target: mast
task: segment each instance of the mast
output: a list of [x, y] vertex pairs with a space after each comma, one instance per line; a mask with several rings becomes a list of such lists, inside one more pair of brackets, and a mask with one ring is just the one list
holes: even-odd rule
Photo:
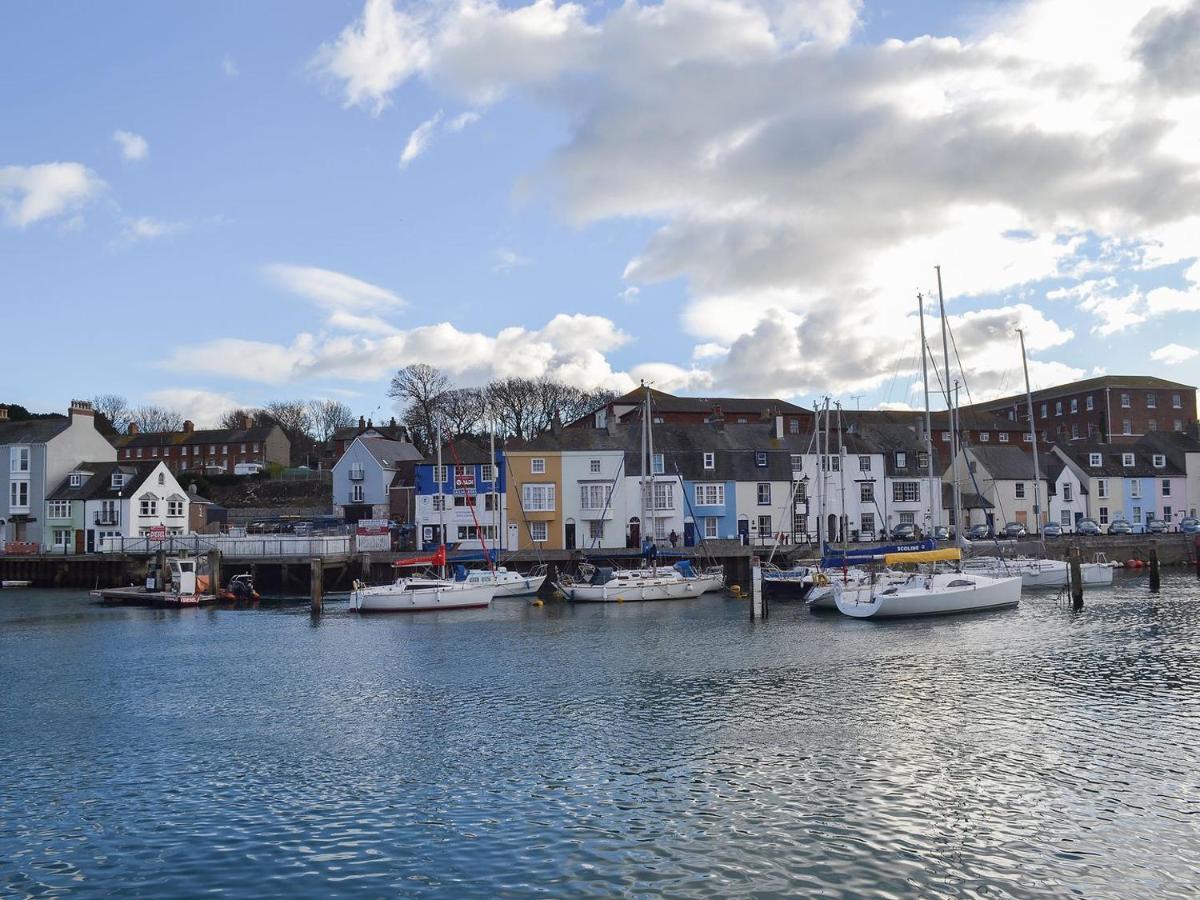
[[841, 513], [839, 521], [841, 533], [841, 545], [843, 552], [843, 561], [846, 548], [847, 534], [846, 498], [845, 473], [846, 462], [844, 446], [841, 410], [840, 400], [837, 404], [839, 430], [839, 464]]
[[[499, 507], [498, 478], [498, 469], [496, 465], [495, 434], [494, 426], [490, 433], [490, 453], [489, 457], [490, 467], [491, 494], [492, 496], [491, 525], [493, 529], [493, 547], [503, 547], [497, 521]], [[498, 555], [496, 561], [498, 565]]]
[[[825, 399], [824, 434], [824, 455], [821, 468], [822, 494], [821, 525], [823, 529], [827, 530], [826, 510], [828, 503], [829, 486], [828, 481], [830, 438], [829, 432], [830, 424], [830, 399], [828, 394]], [[831, 537], [826, 533], [821, 548], [821, 555], [824, 556], [825, 549]]]
[[[443, 559], [445, 559], [446, 546], [445, 523], [445, 508], [446, 502], [444, 493], [446, 472], [443, 467], [442, 444], [442, 435], [440, 421], [436, 428], [436, 472], [443, 477], [438, 486], [438, 513], [439, 535]], [[441, 576], [444, 580], [446, 576], [446, 564], [443, 560]]]
[[1039, 457], [1035, 430], [1032, 399], [1028, 371], [1027, 360], [1022, 329], [1017, 329], [1020, 341], [1027, 398], [1027, 407], [1031, 441], [1033, 450], [1034, 472], [1034, 509], [1035, 533], [1039, 533], [1041, 528], [1040, 503], [1040, 493], [1039, 489], [1040, 477]]
[[[951, 373], [948, 350], [947, 325], [941, 276], [940, 265], [935, 265], [937, 278], [944, 361], [946, 399], [948, 412], [952, 424], [951, 435], [951, 448], [954, 469], [953, 492], [953, 509], [956, 528], [961, 540], [962, 526], [960, 511], [960, 502], [959, 485], [957, 472], [959, 441], [958, 425], [955, 410], [956, 405], [951, 395], [950, 379]], [[954, 380], [954, 392], [956, 397], [958, 381]]]
[[940, 501], [940, 492], [938, 483], [935, 479], [933, 454], [931, 416], [929, 400], [928, 366], [927, 351], [923, 312], [923, 296], [919, 291], [917, 295], [919, 315], [925, 417], [926, 445], [930, 498], [930, 527], [931, 531], [938, 523], [938, 517], [936, 506]]
[[652, 425], [652, 417], [649, 386], [647, 387], [645, 400], [646, 408], [646, 426], [650, 495], [648, 499], [648, 505], [653, 519], [651, 535], [651, 540], [656, 543], [657, 519], [654, 496], [656, 477], [653, 467], [654, 457], [654, 451]]

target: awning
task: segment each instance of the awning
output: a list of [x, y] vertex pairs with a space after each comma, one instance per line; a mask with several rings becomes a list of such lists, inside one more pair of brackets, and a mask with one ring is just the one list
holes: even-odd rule
[[945, 561], [956, 561], [961, 559], [961, 550], [954, 548], [929, 551], [888, 554], [884, 556], [884, 565], [927, 563]]

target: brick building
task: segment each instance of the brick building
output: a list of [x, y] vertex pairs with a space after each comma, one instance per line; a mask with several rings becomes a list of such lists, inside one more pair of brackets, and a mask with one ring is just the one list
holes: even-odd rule
[[[1196, 391], [1194, 387], [1152, 376], [1106, 375], [1032, 392], [1034, 419], [1040, 438], [1047, 442], [1099, 440], [1117, 442], [1132, 442], [1154, 431], [1185, 432], [1197, 419]], [[1023, 393], [975, 405], [972, 410], [1000, 415], [1023, 425], [1027, 419], [1027, 396]]]
[[127, 434], [114, 436], [109, 439], [116, 449], [118, 462], [149, 462], [162, 459], [172, 472], [198, 471], [208, 474], [234, 474], [234, 467], [239, 463], [259, 463], [265, 467], [273, 463], [287, 467], [290, 461], [290, 441], [279, 426], [252, 426], [248, 417], [243, 419], [244, 428], [196, 430], [191, 421], [185, 421], [182, 431], [143, 433], [132, 423]]
[[412, 443], [407, 427], [398, 424], [393, 417], [388, 424], [375, 425], [371, 420], [360, 417], [358, 424], [337, 429], [326, 443], [322, 455], [322, 468], [332, 468], [341, 458], [357, 437], [375, 437], [397, 442]]
[[[726, 398], [681, 397], [649, 388], [651, 407], [654, 424], [752, 424], [773, 423], [777, 416], [783, 416], [785, 432], [795, 434], [811, 431], [813, 421], [813, 411], [777, 398]], [[606, 428], [609, 422], [621, 424], [639, 421], [646, 389], [638, 387], [563, 427], [570, 428]]]

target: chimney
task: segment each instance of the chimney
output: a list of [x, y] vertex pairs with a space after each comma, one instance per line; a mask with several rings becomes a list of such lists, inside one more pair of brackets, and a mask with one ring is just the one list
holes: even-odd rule
[[389, 427], [391, 428], [395, 428], [396, 426], [396, 421], [394, 417], [391, 417], [389, 421]]
[[366, 427], [369, 429], [373, 428], [373, 423], [371, 419], [367, 419]]
[[241, 418], [242, 426], [243, 430], [249, 430], [252, 426], [252, 421], [249, 415], [243, 415]]
[[554, 413], [551, 424], [551, 433], [556, 435], [561, 434], [563, 427], [563, 422], [557, 409]]
[[358, 422], [358, 427], [359, 431], [365, 430], [366, 426], [366, 420], [361, 415]]
[[9, 412], [8, 407], [4, 406], [0, 406], [0, 421], [8, 421], [9, 417]]
[[784, 418], [781, 414], [774, 417], [774, 436], [776, 440], [783, 440], [784, 436]]
[[135, 422], [130, 422], [128, 426], [127, 432], [129, 435], [136, 436], [139, 432], [139, 425]]
[[92, 405], [89, 401], [72, 399], [67, 414], [72, 421], [78, 416], [87, 418], [94, 429], [94, 419], [95, 413]]
[[185, 420], [183, 424], [183, 432], [188, 433], [192, 433], [194, 430], [194, 423], [190, 420]]

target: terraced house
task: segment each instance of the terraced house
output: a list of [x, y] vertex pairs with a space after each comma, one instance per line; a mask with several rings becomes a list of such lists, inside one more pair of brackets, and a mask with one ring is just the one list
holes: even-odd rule
[[1059, 445], [1053, 451], [1065, 464], [1071, 467], [1080, 481], [1086, 485], [1088, 498], [1088, 515], [1105, 528], [1115, 519], [1125, 519], [1138, 532], [1152, 519], [1161, 519], [1172, 527], [1189, 511], [1186, 470], [1179, 466], [1177, 457], [1146, 443], [1116, 445], [1094, 441], [1083, 445]]
[[291, 443], [279, 426], [253, 426], [247, 416], [239, 429], [196, 429], [191, 421], [185, 421], [181, 431], [141, 433], [136, 424], [131, 423], [127, 434], [114, 436], [110, 439], [118, 454], [117, 459], [125, 464], [162, 460], [172, 472], [200, 471], [206, 474], [233, 474], [238, 463], [257, 463], [264, 467], [274, 464], [286, 467], [290, 461]]
[[146, 537], [152, 528], [159, 527], [168, 535], [179, 536], [190, 533], [190, 515], [191, 495], [180, 485], [163, 461], [130, 465], [112, 461], [78, 463], [49, 496], [47, 502], [47, 521], [52, 537], [52, 548], [57, 552], [105, 552], [118, 549], [120, 538]]

